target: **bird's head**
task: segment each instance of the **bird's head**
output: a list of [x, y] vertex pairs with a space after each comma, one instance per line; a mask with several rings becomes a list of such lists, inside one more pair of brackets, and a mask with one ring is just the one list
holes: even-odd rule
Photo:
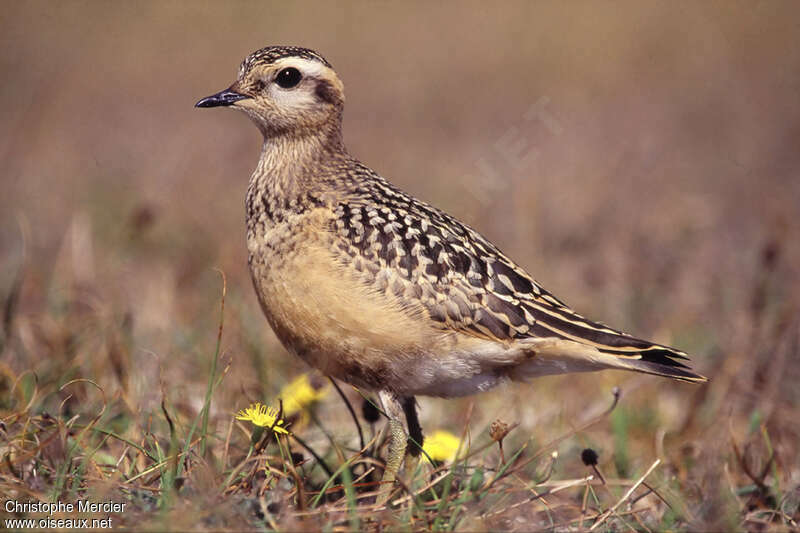
[[270, 46], [252, 53], [242, 62], [237, 79], [229, 88], [198, 101], [195, 107], [212, 107], [225, 106], [245, 111], [267, 138], [282, 135], [301, 135], [313, 134], [327, 126], [339, 127], [344, 100], [343, 85], [329, 63], [321, 56], [312, 50], [304, 48], [287, 46]]

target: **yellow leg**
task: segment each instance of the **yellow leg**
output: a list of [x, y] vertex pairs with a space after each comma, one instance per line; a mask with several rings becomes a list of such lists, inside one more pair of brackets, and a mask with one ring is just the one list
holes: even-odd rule
[[389, 451], [377, 501], [381, 504], [386, 503], [394, 487], [394, 482], [405, 455], [408, 436], [402, 418], [404, 411], [400, 398], [394, 394], [386, 391], [380, 391], [379, 397], [385, 412], [389, 418], [389, 428], [390, 436]]

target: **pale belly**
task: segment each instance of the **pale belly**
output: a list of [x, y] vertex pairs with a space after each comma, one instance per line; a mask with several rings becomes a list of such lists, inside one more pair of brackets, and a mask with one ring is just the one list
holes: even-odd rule
[[[287, 237], [290, 227], [277, 227], [263, 235], [248, 237], [251, 274], [258, 297], [266, 317], [277, 336], [287, 349], [326, 374], [367, 389], [388, 389], [407, 395], [459, 396], [485, 390], [507, 379], [501, 367], [487, 359], [485, 342], [456, 332], [435, 328], [421, 305], [378, 290], [368, 284], [354, 268], [337, 260], [330, 248], [329, 236], [321, 224], [302, 224], [302, 236]], [[493, 346], [489, 349], [502, 351], [502, 347]], [[297, 231], [297, 224], [290, 231]]]

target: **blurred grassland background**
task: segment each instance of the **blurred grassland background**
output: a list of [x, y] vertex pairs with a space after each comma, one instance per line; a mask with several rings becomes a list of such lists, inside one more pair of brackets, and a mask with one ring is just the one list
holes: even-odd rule
[[[316, 49], [332, 63], [346, 86], [345, 139], [351, 153], [401, 187], [473, 225], [580, 313], [693, 354], [694, 367], [713, 381], [697, 387], [619, 371], [548, 378], [461, 400], [420, 399], [422, 426], [461, 434], [468, 422], [473, 442], [488, 440], [484, 429], [495, 419], [521, 423], [508, 437], [506, 455], [532, 438], [527, 454], [607, 407], [614, 385], [622, 389], [620, 404], [606, 420], [561, 442], [551, 479], [573, 479], [592, 473], [579, 460], [581, 448], [595, 448], [607, 478], [635, 480], [659, 456], [658, 482], [683, 504], [672, 510], [652, 495], [643, 499], [642, 526], [700, 529], [772, 528], [797, 527], [800, 478], [800, 87], [800, 9], [796, 2], [523, 2], [395, 3], [4, 2], [0, 14], [0, 300], [4, 304], [0, 392], [3, 460], [0, 491], [30, 497], [65, 498], [67, 493], [128, 494], [124, 474], [97, 464], [119, 461], [129, 473], [153, 466], [119, 442], [81, 436], [80, 446], [106, 455], [66, 456], [77, 435], [66, 422], [89, 423], [105, 404], [100, 391], [83, 381], [60, 390], [70, 379], [89, 378], [102, 388], [107, 408], [97, 424], [146, 447], [170, 437], [161, 399], [184, 435], [203, 407], [219, 326], [220, 268], [228, 280], [219, 370], [229, 366], [209, 410], [209, 450], [183, 460], [197, 465], [159, 515], [143, 506], [118, 518], [125, 526], [192, 528], [269, 524], [299, 528], [288, 498], [272, 518], [235, 511], [227, 498], [212, 496], [249, 447], [244, 424], [225, 442], [233, 413], [253, 400], [271, 400], [286, 383], [307, 369], [280, 346], [262, 316], [247, 273], [243, 198], [262, 143], [257, 130], [239, 113], [193, 109], [194, 101], [230, 85], [245, 54], [269, 44], [294, 44]], [[565, 491], [546, 508], [540, 501], [502, 511], [522, 497], [511, 491], [495, 495], [491, 520], [477, 501], [446, 525], [459, 529], [529, 529], [567, 523], [581, 505], [582, 490]], [[358, 447], [354, 426], [340, 398], [332, 393], [315, 406], [315, 417], [346, 451]], [[319, 426], [297, 424], [297, 433], [324, 451], [329, 444]], [[54, 430], [61, 445], [55, 451], [37, 442]], [[608, 508], [623, 491], [600, 495], [599, 511]], [[236, 498], [259, 498], [268, 492], [238, 488]], [[163, 478], [151, 478], [152, 494], [163, 495]], [[402, 523], [413, 529], [434, 527], [423, 521]], [[82, 463], [81, 477], [63, 474]], [[536, 477], [523, 469], [520, 486]], [[344, 387], [355, 405], [361, 397]]]

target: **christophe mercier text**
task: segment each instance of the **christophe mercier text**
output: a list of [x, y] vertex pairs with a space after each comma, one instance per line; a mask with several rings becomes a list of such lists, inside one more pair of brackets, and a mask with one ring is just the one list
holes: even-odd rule
[[[33, 501], [23, 502], [12, 500], [6, 500], [2, 509], [8, 513], [16, 513], [48, 514], [49, 518], [43, 519], [46, 523], [45, 527], [81, 527], [79, 523], [88, 524], [90, 519], [65, 518], [55, 519], [51, 516], [55, 514], [88, 513], [96, 514], [123, 513], [128, 503], [108, 501], [102, 502], [95, 502], [87, 500], [78, 500], [73, 503], [61, 502], [37, 502]], [[91, 527], [107, 528], [111, 526], [112, 517], [107, 517], [101, 520], [94, 519], [90, 522], [97, 523]], [[63, 526], [57, 522], [64, 522]]]

